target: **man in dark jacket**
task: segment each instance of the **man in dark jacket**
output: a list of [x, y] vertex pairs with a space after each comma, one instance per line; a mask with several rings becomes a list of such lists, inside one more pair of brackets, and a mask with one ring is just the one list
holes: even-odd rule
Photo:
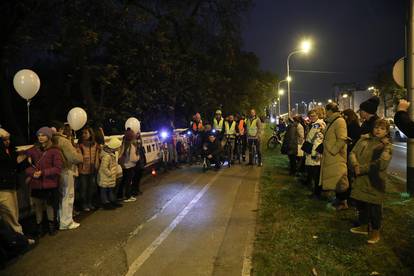
[[10, 134], [4, 129], [0, 128], [0, 215], [7, 224], [16, 232], [23, 234], [22, 228], [18, 220], [19, 216], [19, 212], [17, 198], [17, 174], [18, 170], [17, 153], [11, 145], [10, 138]]
[[215, 164], [215, 168], [218, 169], [220, 168], [221, 148], [221, 144], [220, 142], [212, 132], [208, 134], [208, 140], [203, 146], [203, 155], [208, 159], [210, 163], [214, 163]]
[[379, 98], [377, 96], [373, 96], [360, 104], [360, 111], [359, 109], [360, 116], [363, 121], [362, 125], [361, 126], [361, 134], [367, 134], [371, 133], [374, 127], [375, 121], [380, 118], [379, 117], [376, 113], [380, 102]]
[[411, 120], [408, 113], [408, 109], [410, 105], [409, 101], [404, 100], [400, 100], [399, 104], [397, 108], [397, 111], [394, 117], [394, 121], [398, 128], [409, 138], [414, 138], [414, 121]]

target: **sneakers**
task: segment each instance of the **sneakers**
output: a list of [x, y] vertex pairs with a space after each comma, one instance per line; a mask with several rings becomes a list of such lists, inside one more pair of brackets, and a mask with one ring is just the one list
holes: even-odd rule
[[80, 224], [74, 221], [72, 221], [68, 226], [64, 226], [60, 225], [59, 230], [70, 230], [78, 228], [80, 225]]
[[379, 230], [372, 230], [369, 234], [369, 239], [367, 240], [368, 244], [374, 244], [380, 241], [380, 235]]
[[355, 234], [368, 235], [369, 231], [368, 233], [368, 225], [362, 225], [360, 226], [351, 228], [350, 231]]
[[136, 198], [132, 196], [129, 198], [124, 200], [123, 202], [127, 203], [131, 202], [135, 202], [136, 200]]

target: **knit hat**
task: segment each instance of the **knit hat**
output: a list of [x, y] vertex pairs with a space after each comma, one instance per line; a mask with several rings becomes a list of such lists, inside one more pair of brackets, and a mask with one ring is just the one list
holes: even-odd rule
[[376, 96], [374, 96], [365, 101], [360, 104], [360, 110], [362, 110], [370, 114], [375, 114], [377, 111], [378, 105], [379, 107], [380, 99]]
[[10, 133], [5, 130], [6, 129], [0, 128], [0, 138], [7, 137], [11, 136], [10, 135]]
[[126, 141], [132, 141], [135, 137], [135, 133], [130, 129], [129, 129], [125, 131], [124, 137]]
[[42, 134], [46, 136], [50, 139], [52, 138], [53, 134], [53, 132], [51, 128], [47, 127], [42, 127], [36, 132], [36, 136], [39, 136], [37, 135]]
[[121, 142], [118, 138], [112, 137], [108, 143], [106, 144], [109, 148], [114, 149], [116, 149], [120, 147], [122, 143]]

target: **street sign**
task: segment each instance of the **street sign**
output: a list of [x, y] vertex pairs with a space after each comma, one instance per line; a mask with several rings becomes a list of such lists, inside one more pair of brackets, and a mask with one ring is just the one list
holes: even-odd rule
[[394, 64], [393, 71], [393, 76], [394, 80], [399, 86], [404, 87], [404, 67], [405, 59], [406, 58], [402, 57]]

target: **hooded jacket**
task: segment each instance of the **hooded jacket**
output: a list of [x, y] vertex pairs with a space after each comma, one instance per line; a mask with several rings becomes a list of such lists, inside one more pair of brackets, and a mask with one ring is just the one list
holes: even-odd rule
[[57, 133], [53, 135], [53, 141], [60, 150], [62, 152], [63, 162], [63, 170], [68, 170], [73, 169], [73, 165], [77, 165], [83, 162], [83, 157], [81, 153], [74, 147], [70, 141], [65, 135], [58, 133]]

